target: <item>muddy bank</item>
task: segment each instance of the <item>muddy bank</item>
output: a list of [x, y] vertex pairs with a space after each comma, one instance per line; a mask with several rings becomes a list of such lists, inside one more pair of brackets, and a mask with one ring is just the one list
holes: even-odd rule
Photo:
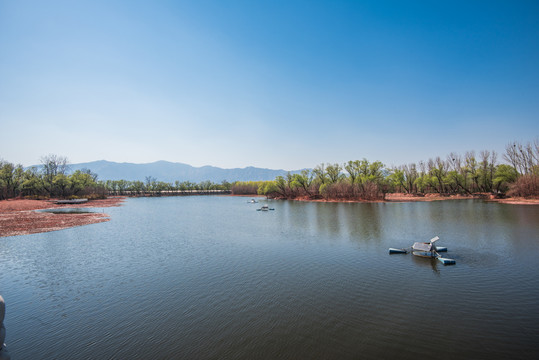
[[82, 208], [100, 208], [105, 207], [120, 206], [124, 198], [117, 197], [105, 199], [94, 200], [81, 204], [55, 204], [53, 200], [35, 200], [13, 199], [0, 201], [0, 237], [31, 234], [59, 230], [79, 226], [109, 221], [109, 216], [104, 213], [58, 213], [40, 212], [35, 210], [49, 209]]
[[496, 199], [489, 199], [489, 201], [497, 202], [506, 204], [523, 205], [539, 205], [539, 199], [532, 199], [522, 198], [514, 197], [516, 198]]

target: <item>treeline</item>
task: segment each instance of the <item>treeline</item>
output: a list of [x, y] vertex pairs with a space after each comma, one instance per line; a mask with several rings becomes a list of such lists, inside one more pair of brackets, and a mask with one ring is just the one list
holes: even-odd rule
[[24, 170], [22, 166], [0, 160], [0, 200], [17, 197], [38, 198], [75, 198], [79, 197], [96, 198], [112, 195], [150, 195], [171, 194], [175, 192], [207, 192], [217, 190], [225, 190], [237, 195], [265, 195], [271, 198], [293, 199], [378, 200], [384, 199], [387, 193], [399, 192], [420, 196], [430, 193], [445, 195], [459, 194], [472, 195], [480, 193], [500, 196], [539, 197], [539, 139], [532, 143], [522, 144], [515, 141], [507, 145], [502, 159], [507, 163], [499, 163], [498, 155], [495, 151], [466, 152], [463, 156], [452, 152], [445, 159], [438, 157], [415, 163], [388, 168], [379, 161], [370, 162], [366, 159], [352, 161], [342, 164], [321, 164], [310, 170], [304, 170], [297, 174], [289, 173], [285, 176], [279, 176], [273, 181], [230, 182], [224, 181], [219, 184], [208, 181], [194, 183], [189, 181], [166, 183], [149, 176], [143, 181], [112, 180], [98, 181], [98, 175], [88, 170], [78, 170], [69, 175], [67, 158], [54, 155], [45, 156], [41, 160], [41, 167]]
[[[188, 181], [169, 183], [163, 182], [149, 176], [143, 181], [112, 180], [102, 181], [98, 180], [98, 175], [86, 169], [76, 171], [70, 174], [67, 158], [55, 155], [49, 155], [41, 158], [41, 166], [24, 169], [22, 165], [16, 165], [0, 159], [0, 200], [19, 197], [36, 199], [57, 198], [103, 198], [109, 195], [159, 195], [174, 192], [205, 192], [217, 190], [226, 190], [231, 191], [237, 183], [231, 183], [224, 181], [219, 184], [208, 181], [197, 183]], [[244, 185], [237, 185], [238, 189]]]
[[269, 181], [236, 181], [231, 187], [231, 191], [233, 195], [257, 195], [258, 193], [258, 189], [264, 186]]
[[357, 199], [372, 200], [383, 199], [389, 190], [386, 184], [387, 172], [382, 163], [378, 161], [371, 163], [367, 160], [350, 161], [345, 164], [320, 164], [312, 170], [307, 169], [298, 174], [289, 173], [285, 176], [278, 176], [274, 181], [268, 182], [258, 189], [258, 193], [273, 198], [295, 199], [299, 197], [311, 199], [335, 199], [352, 200]]
[[110, 180], [105, 181], [104, 185], [110, 195], [143, 195], [152, 194], [159, 195], [174, 192], [197, 191], [229, 190], [233, 187], [233, 183], [225, 181], [219, 184], [209, 181], [205, 181], [198, 183], [187, 181], [182, 182], [178, 181], [171, 183], [160, 181], [148, 175], [144, 181]]
[[289, 174], [277, 177], [274, 181], [267, 182], [258, 188], [258, 193], [273, 198], [293, 199], [297, 198], [347, 200], [383, 200], [387, 193], [400, 192], [419, 196], [430, 193], [445, 195], [461, 194], [466, 195], [483, 194], [487, 193], [502, 197], [506, 196], [539, 197], [539, 140], [525, 145], [515, 142], [508, 144], [503, 159], [510, 164], [499, 164], [496, 151], [482, 151], [477, 155], [474, 151], [466, 152], [464, 156], [452, 152], [444, 159], [438, 157], [424, 161], [388, 168], [378, 161], [370, 162], [366, 159], [352, 161], [342, 164], [320, 164], [312, 170], [304, 170], [299, 174]]
[[39, 172], [35, 167], [25, 170], [22, 165], [15, 165], [0, 159], [0, 200], [17, 197], [33, 198], [37, 199], [42, 198], [54, 197], [65, 198], [74, 198], [79, 197], [100, 198], [105, 197], [107, 192], [105, 186], [101, 183], [97, 181], [97, 175], [88, 170], [78, 170], [71, 174], [68, 174], [67, 158], [54, 155], [49, 155], [41, 159], [42, 165]]

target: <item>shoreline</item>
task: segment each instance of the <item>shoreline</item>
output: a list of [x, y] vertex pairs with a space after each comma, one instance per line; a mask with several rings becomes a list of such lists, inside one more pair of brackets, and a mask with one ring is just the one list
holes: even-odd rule
[[57, 214], [37, 211], [35, 210], [50, 210], [66, 208], [99, 208], [120, 206], [125, 197], [112, 197], [105, 199], [91, 200], [85, 203], [79, 204], [54, 204], [55, 199], [44, 200], [10, 199], [0, 201], [0, 237], [5, 237], [55, 231], [80, 226], [109, 221], [110, 219], [109, 215], [104, 213]]
[[473, 199], [506, 204], [521, 205], [539, 205], [539, 199], [529, 199], [516, 197], [514, 198], [496, 198], [491, 195], [482, 196], [480, 195], [467, 196], [465, 195], [459, 195], [441, 196], [437, 194], [432, 194], [435, 196], [430, 196], [426, 195], [425, 197], [411, 196], [407, 194], [387, 194], [390, 195], [396, 195], [392, 200], [391, 196], [388, 202], [409, 202], [432, 201], [457, 200], [471, 200]]
[[427, 194], [423, 196], [419, 196], [402, 193], [389, 193], [384, 200], [357, 200], [335, 199], [311, 199], [307, 197], [299, 197], [291, 199], [283, 199], [283, 200], [330, 203], [389, 203], [412, 202], [450, 201], [451, 200], [481, 200], [489, 202], [495, 202], [504, 204], [521, 205], [539, 205], [539, 199], [531, 199], [518, 197], [501, 199], [495, 198], [491, 195], [451, 195]]
[[[109, 215], [105, 213], [56, 214], [36, 211], [37, 210], [72, 208], [100, 208], [120, 206], [126, 197], [112, 197], [105, 199], [92, 200], [81, 204], [55, 204], [56, 199], [44, 200], [10, 199], [0, 201], [0, 237], [5, 237], [55, 231], [80, 226], [110, 221]], [[470, 196], [458, 195], [442, 196], [438, 194], [427, 194], [423, 196], [417, 196], [401, 193], [386, 194], [386, 200], [353, 200], [331, 199], [316, 199], [302, 198], [288, 199], [295, 201], [340, 203], [391, 203], [459, 200], [470, 200], [475, 199], [512, 205], [539, 205], [539, 199], [515, 198], [497, 199], [490, 196]], [[242, 195], [225, 195], [229, 196], [257, 198], [264, 197], [260, 195]]]

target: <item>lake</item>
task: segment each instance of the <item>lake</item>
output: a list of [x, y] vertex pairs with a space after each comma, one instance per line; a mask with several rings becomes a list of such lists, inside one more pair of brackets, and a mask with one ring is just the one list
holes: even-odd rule
[[[13, 359], [417, 359], [421, 358], [514, 359], [535, 358], [539, 353], [539, 207], [491, 203], [475, 200], [405, 203], [318, 203], [260, 200], [259, 204], [249, 204], [247, 197], [193, 196], [189, 197], [129, 198], [122, 207], [105, 209], [112, 221], [48, 233], [0, 238], [0, 293], [6, 301], [6, 342]], [[409, 247], [416, 241], [427, 241], [436, 235], [440, 237], [437, 245], [449, 247], [445, 256], [456, 260], [456, 265], [446, 266], [435, 260], [388, 253], [388, 247]], [[275, 211], [255, 211], [266, 203]]]

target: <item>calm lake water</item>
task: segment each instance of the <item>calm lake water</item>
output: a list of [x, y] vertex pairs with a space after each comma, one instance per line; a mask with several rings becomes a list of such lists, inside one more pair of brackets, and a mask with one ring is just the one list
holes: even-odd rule
[[[428, 359], [531, 359], [539, 355], [539, 207], [501, 204], [470, 200], [419, 203], [361, 204], [316, 203], [276, 201], [249, 204], [246, 198], [207, 196], [127, 199], [122, 207], [105, 209], [112, 221], [43, 234], [0, 238], [0, 292], [6, 300], [6, 342], [13, 359]], [[437, 244], [448, 247], [447, 257], [457, 260], [456, 266], [445, 266], [435, 260], [388, 254], [388, 247], [407, 247], [416, 241], [427, 241], [436, 234], [442, 239]], [[266, 203], [276, 211], [255, 211]]]

